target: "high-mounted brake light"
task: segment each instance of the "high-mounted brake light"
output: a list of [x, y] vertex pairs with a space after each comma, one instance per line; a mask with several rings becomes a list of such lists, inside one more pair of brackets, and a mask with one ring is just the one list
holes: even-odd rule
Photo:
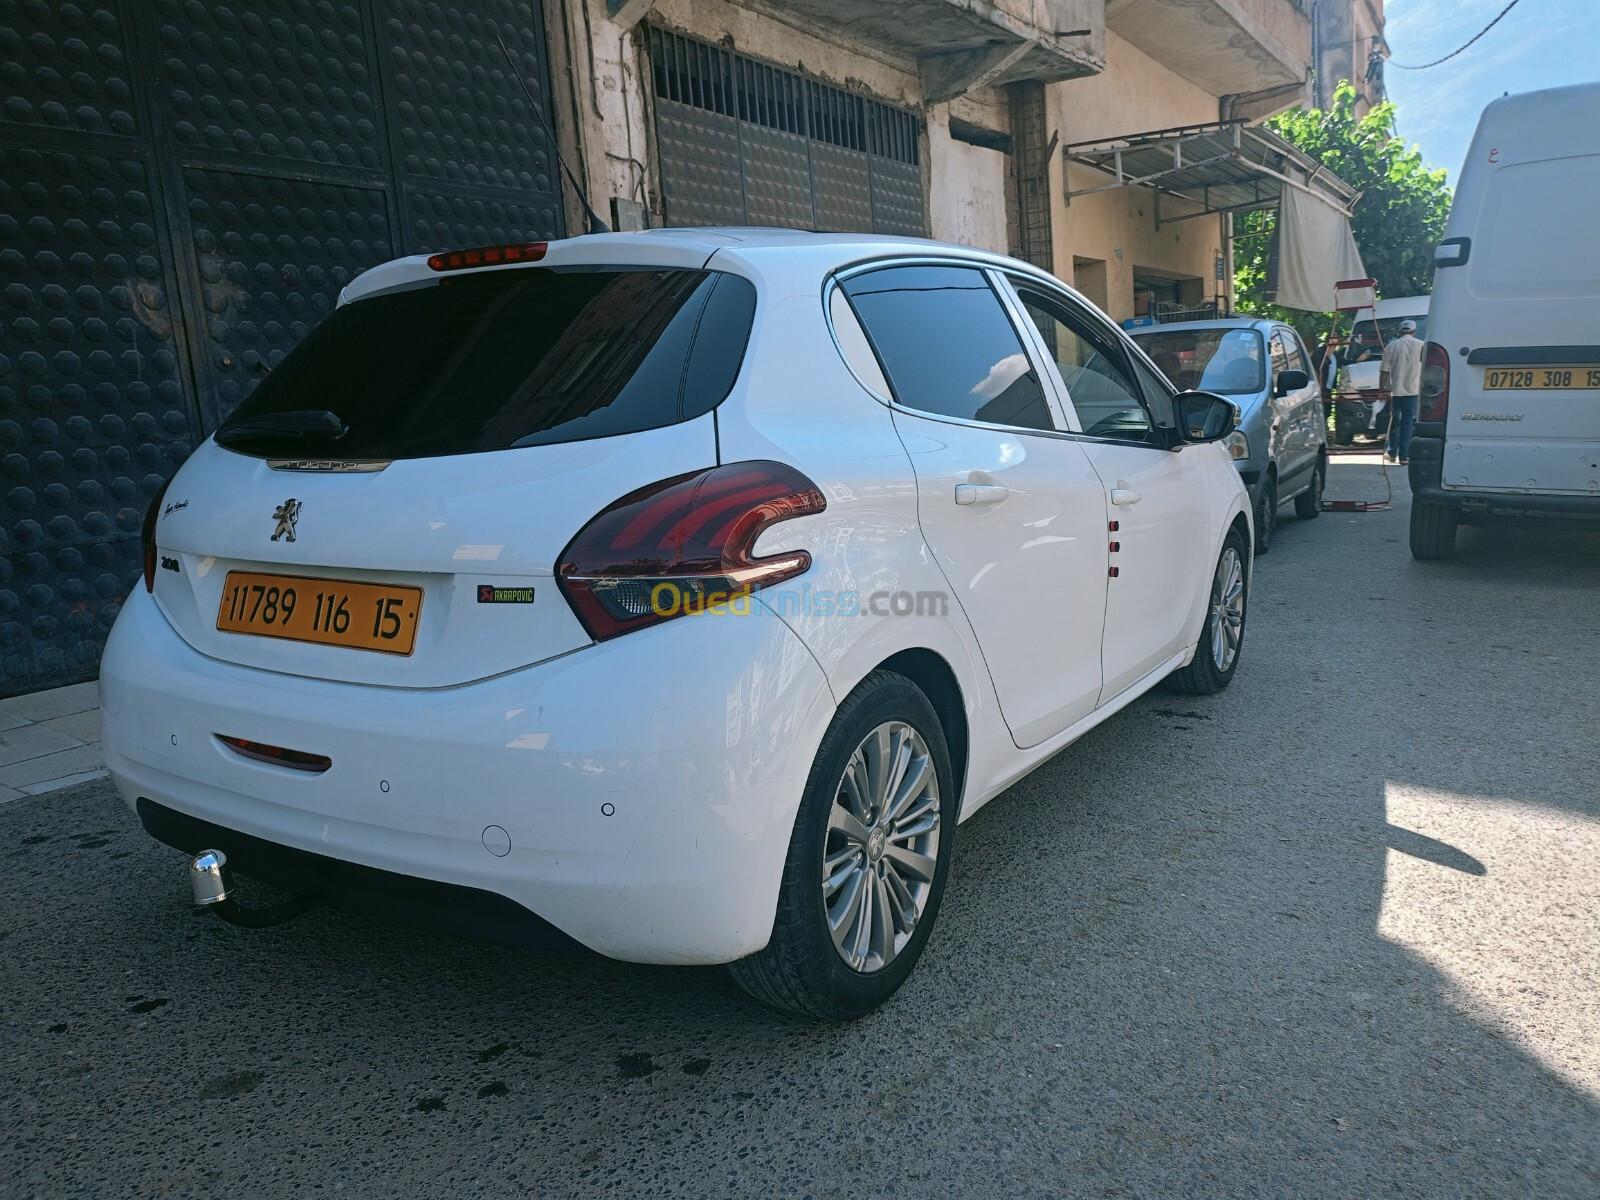
[[427, 264], [432, 270], [441, 272], [520, 263], [536, 262], [545, 257], [548, 247], [547, 241], [480, 247], [438, 253], [427, 258]]
[[1438, 343], [1428, 342], [1425, 348], [1420, 388], [1419, 421], [1443, 421], [1447, 417], [1449, 393], [1450, 363], [1448, 351]]
[[162, 502], [170, 484], [169, 480], [162, 484], [151, 501], [144, 515], [141, 526], [141, 545], [143, 556], [143, 577], [147, 592], [153, 592], [157, 563], [157, 551], [155, 533], [156, 524], [161, 512]]
[[706, 469], [655, 483], [622, 497], [594, 517], [571, 542], [559, 559], [557, 582], [592, 637], [602, 640], [680, 616], [733, 604], [746, 594], [805, 573], [812, 556], [802, 549], [757, 558], [752, 551], [761, 534], [774, 524], [824, 511], [827, 502], [816, 485], [799, 471], [774, 461], [750, 461]]

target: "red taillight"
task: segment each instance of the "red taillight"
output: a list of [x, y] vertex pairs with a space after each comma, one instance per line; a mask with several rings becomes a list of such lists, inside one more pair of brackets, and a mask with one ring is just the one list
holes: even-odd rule
[[1447, 350], [1437, 343], [1430, 342], [1426, 344], [1420, 386], [1419, 421], [1442, 421], [1446, 419], [1448, 408], [1450, 369], [1450, 362]]
[[427, 265], [433, 270], [442, 272], [489, 266], [536, 262], [545, 257], [548, 247], [545, 241], [497, 246], [489, 246], [444, 252], [432, 255], [427, 260]]
[[292, 750], [268, 744], [259, 743], [246, 739], [216, 734], [217, 740], [244, 757], [277, 765], [314, 773], [323, 773], [331, 767], [331, 759], [326, 756]]
[[153, 592], [154, 580], [157, 567], [157, 553], [155, 533], [156, 524], [161, 512], [161, 505], [171, 481], [163, 483], [155, 494], [144, 515], [141, 527], [141, 544], [143, 555], [143, 577], [147, 592]]
[[561, 554], [558, 583], [593, 638], [602, 640], [685, 614], [714, 609], [750, 592], [795, 577], [810, 568], [811, 555], [803, 549], [757, 558], [752, 550], [762, 532], [776, 523], [824, 511], [827, 502], [815, 484], [795, 469], [772, 461], [752, 461], [711, 468], [652, 484], [619, 499], [592, 519]]

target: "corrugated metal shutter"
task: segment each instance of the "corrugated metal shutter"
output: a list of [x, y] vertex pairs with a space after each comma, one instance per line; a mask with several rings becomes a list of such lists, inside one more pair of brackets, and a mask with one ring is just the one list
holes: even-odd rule
[[0, 107], [0, 651], [0, 695], [91, 677], [112, 618], [140, 574], [139, 525], [149, 498], [191, 449], [332, 306], [340, 288], [364, 268], [400, 253], [560, 235], [560, 197], [546, 138], [500, 47], [502, 37], [539, 103], [548, 110], [548, 67], [538, 0], [262, 0], [200, 4], [174, 0], [67, 0], [0, 7], [0, 46], [9, 74]]
[[725, 49], [652, 26], [649, 31], [665, 224], [675, 226], [745, 224], [918, 235], [926, 232], [920, 153], [921, 122], [914, 114]]

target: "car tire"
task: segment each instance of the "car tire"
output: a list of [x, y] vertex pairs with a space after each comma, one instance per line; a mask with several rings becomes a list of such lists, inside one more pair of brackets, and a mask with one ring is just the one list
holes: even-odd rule
[[1460, 517], [1459, 511], [1450, 505], [1414, 500], [1410, 517], [1410, 548], [1414, 559], [1428, 561], [1449, 559], [1453, 556]]
[[1165, 684], [1170, 690], [1193, 695], [1215, 694], [1226, 688], [1235, 674], [1242, 649], [1249, 589], [1250, 561], [1242, 534], [1236, 529], [1230, 531], [1224, 542], [1208, 593], [1206, 615], [1193, 660], [1167, 678]]
[[1312, 480], [1306, 491], [1297, 496], [1294, 503], [1297, 519], [1308, 520], [1316, 519], [1322, 513], [1322, 499], [1325, 488], [1327, 464], [1326, 457], [1319, 455]]
[[1262, 484], [1257, 497], [1254, 513], [1254, 553], [1258, 556], [1267, 554], [1270, 550], [1275, 529], [1276, 515], [1278, 505], [1276, 478], [1269, 474]]
[[[956, 787], [942, 726], [928, 697], [905, 677], [881, 669], [870, 674], [842, 703], [818, 749], [790, 839], [771, 940], [762, 951], [728, 965], [733, 979], [752, 997], [777, 1009], [831, 1022], [859, 1018], [888, 1000], [909, 975], [931, 932], [943, 893], [958, 809]], [[879, 762], [898, 763], [903, 751], [908, 764], [894, 775], [900, 786], [883, 787]], [[907, 788], [914, 771], [918, 782]]]

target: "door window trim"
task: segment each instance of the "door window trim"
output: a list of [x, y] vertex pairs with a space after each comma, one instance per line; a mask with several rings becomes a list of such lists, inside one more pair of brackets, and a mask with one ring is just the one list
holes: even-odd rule
[[[1043, 364], [1043, 373], [1056, 393], [1058, 407], [1069, 414], [1073, 438], [1090, 442], [1143, 448], [1166, 453], [1172, 448], [1166, 444], [1166, 430], [1156, 420], [1126, 353], [1120, 333], [1099, 316], [1086, 301], [1078, 301], [1069, 294], [1030, 275], [1008, 270], [1000, 272], [1005, 288], [1003, 294], [1012, 308], [1013, 320], [1023, 322], [1023, 334], [1035, 359]], [[1085, 432], [1057, 364], [1032, 319], [1027, 313], [1016, 280], [1021, 280], [1050, 300], [1083, 319], [1085, 324], [1122, 355], [1120, 363], [1136, 389], [1135, 397], [1150, 423], [1151, 434], [1145, 439], [1123, 438]], [[1151, 368], [1159, 379], [1160, 373]]]
[[[1053, 384], [1041, 369], [1040, 357], [1029, 329], [1019, 329], [1005, 283], [1003, 270], [986, 261], [955, 255], [899, 255], [855, 264], [833, 271], [824, 282], [822, 294], [822, 310], [831, 340], [852, 377], [872, 397], [890, 409], [937, 422], [1016, 435], [1068, 438], [1084, 436], [1071, 428]], [[924, 410], [901, 402], [892, 395], [893, 383], [868, 334], [866, 340], [890, 395], [884, 395], [859, 373], [847, 354], [831, 314], [834, 292], [842, 292], [841, 283], [860, 275], [892, 267], [934, 266], [972, 269], [983, 275], [1036, 372], [1040, 372], [1041, 391], [1055, 429], [1042, 429], [982, 421]], [[845, 292], [844, 301], [865, 335], [865, 327]]]

